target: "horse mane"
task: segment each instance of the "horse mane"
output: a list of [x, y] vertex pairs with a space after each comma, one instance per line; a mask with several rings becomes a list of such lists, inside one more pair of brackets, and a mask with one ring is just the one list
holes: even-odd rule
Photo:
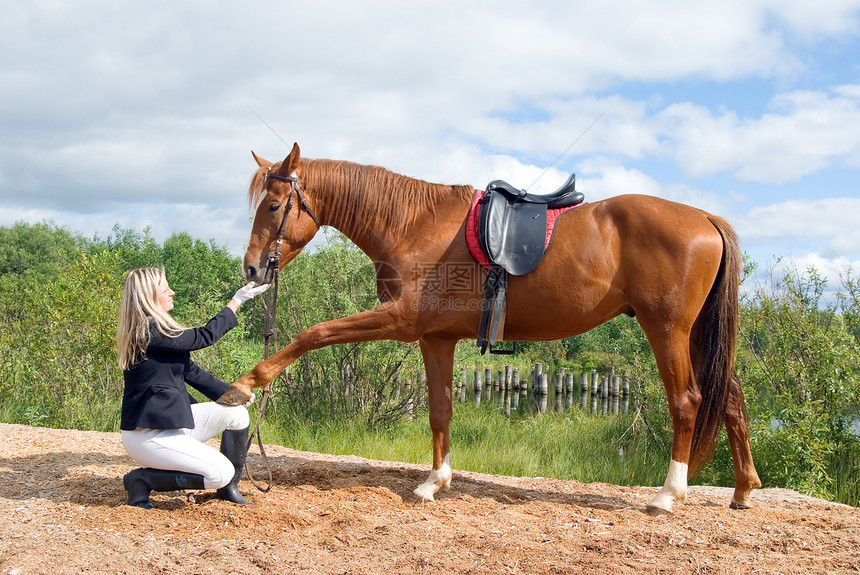
[[[363, 233], [372, 228], [382, 228], [398, 235], [405, 234], [421, 215], [429, 211], [435, 215], [435, 207], [440, 202], [453, 197], [469, 200], [474, 192], [473, 186], [455, 186], [435, 184], [398, 174], [380, 166], [364, 165], [346, 161], [301, 158], [300, 186], [308, 192], [308, 199], [318, 214], [324, 213], [323, 219], [346, 234], [350, 231]], [[264, 197], [263, 186], [268, 168], [259, 168], [252, 177], [249, 189], [249, 204], [253, 209]], [[271, 171], [276, 171], [281, 163], [272, 166]]]

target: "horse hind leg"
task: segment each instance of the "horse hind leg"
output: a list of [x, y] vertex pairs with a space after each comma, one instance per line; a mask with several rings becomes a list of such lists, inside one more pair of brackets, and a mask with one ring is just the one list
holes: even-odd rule
[[762, 485], [754, 465], [751, 452], [748, 425], [748, 419], [745, 407], [742, 387], [735, 374], [730, 381], [725, 423], [732, 457], [735, 480], [735, 489], [730, 506], [734, 509], [746, 509], [750, 507], [750, 494], [752, 490]]
[[419, 339], [419, 345], [423, 356], [427, 378], [433, 460], [432, 470], [427, 480], [414, 490], [414, 494], [420, 499], [426, 501], [433, 501], [436, 493], [449, 487], [453, 475], [451, 465], [449, 437], [449, 431], [452, 414], [453, 357], [456, 340], [427, 337]]
[[656, 341], [650, 338], [661, 377], [663, 381], [673, 425], [673, 436], [671, 460], [664, 485], [658, 493], [646, 506], [650, 512], [671, 513], [675, 503], [683, 503], [686, 499], [690, 457], [694, 428], [701, 397], [694, 379], [688, 344], [688, 337], [669, 337]]

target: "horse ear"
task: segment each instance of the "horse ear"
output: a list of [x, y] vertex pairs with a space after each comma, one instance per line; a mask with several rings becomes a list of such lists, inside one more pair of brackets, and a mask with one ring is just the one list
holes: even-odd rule
[[300, 149], [297, 143], [294, 143], [291, 151], [285, 159], [282, 164], [282, 166], [286, 167], [285, 173], [290, 174], [295, 171], [299, 168], [300, 154]]
[[254, 159], [259, 167], [266, 168], [270, 167], [272, 164], [272, 162], [260, 157], [252, 150], [251, 152]]

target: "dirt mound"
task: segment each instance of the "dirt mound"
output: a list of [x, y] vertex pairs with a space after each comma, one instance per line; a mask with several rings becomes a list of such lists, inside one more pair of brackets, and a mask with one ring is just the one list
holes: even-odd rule
[[[267, 446], [276, 484], [269, 493], [260, 493], [247, 481], [240, 485], [256, 507], [241, 507], [211, 498], [211, 492], [154, 494], [152, 511], [125, 506], [121, 476], [134, 466], [123, 450], [118, 434], [49, 429], [0, 423], [0, 575], [237, 573], [246, 574], [299, 573], [488, 573], [852, 573], [860, 572], [860, 515], [858, 509], [809, 498], [788, 490], [768, 489], [754, 492], [755, 509], [740, 512], [727, 509], [732, 490], [712, 487], [693, 487], [688, 501], [669, 516], [652, 517], [643, 511], [655, 488], [588, 484], [544, 478], [513, 478], [455, 471], [452, 488], [427, 505], [415, 501], [410, 491], [426, 478], [429, 467], [295, 451], [277, 446]], [[259, 469], [260, 459], [255, 446], [248, 458], [253, 469]]]

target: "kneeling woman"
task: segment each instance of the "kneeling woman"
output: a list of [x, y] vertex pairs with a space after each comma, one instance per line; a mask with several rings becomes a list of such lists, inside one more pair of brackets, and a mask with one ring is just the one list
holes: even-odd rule
[[[239, 289], [227, 305], [203, 327], [184, 328], [171, 315], [174, 292], [170, 289], [163, 270], [156, 268], [142, 268], [129, 271], [123, 285], [117, 340], [119, 364], [123, 371], [125, 385], [121, 413], [121, 440], [128, 454], [142, 467], [125, 474], [123, 481], [130, 505], [151, 509], [150, 491], [215, 488], [218, 498], [241, 504], [250, 504], [238, 490], [237, 485], [245, 464], [249, 421], [247, 406], [230, 407], [211, 402], [197, 403], [186, 388], [186, 382], [212, 400], [218, 398], [230, 387], [191, 361], [190, 352], [210, 346], [237, 325], [236, 312], [241, 304], [266, 290], [269, 285], [256, 287], [251, 283]], [[203, 443], [221, 433], [220, 452]]]

